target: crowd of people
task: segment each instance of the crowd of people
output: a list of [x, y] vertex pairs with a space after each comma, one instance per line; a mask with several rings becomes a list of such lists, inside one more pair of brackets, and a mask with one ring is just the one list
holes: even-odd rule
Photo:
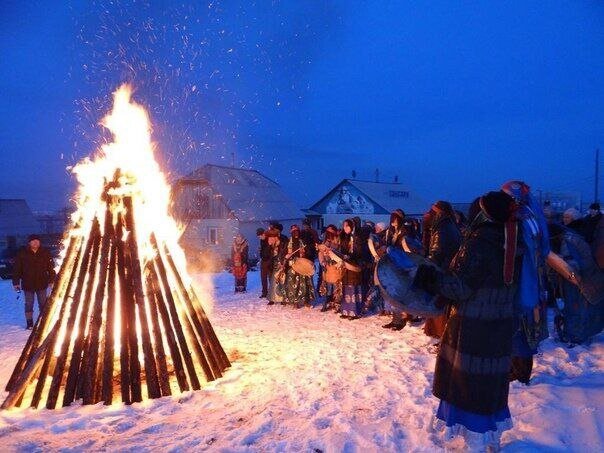
[[[391, 314], [393, 319], [382, 327], [399, 331], [409, 323], [424, 322], [425, 334], [439, 339], [432, 393], [440, 400], [434, 427], [445, 431], [450, 438], [462, 437], [471, 448], [498, 449], [500, 434], [512, 425], [508, 403], [509, 383], [514, 380], [529, 385], [534, 356], [541, 341], [548, 336], [547, 309], [554, 310], [557, 340], [570, 348], [588, 341], [604, 327], [604, 219], [597, 204], [592, 205], [586, 217], [580, 217], [575, 209], [565, 212], [560, 224], [536, 201], [527, 185], [520, 181], [510, 181], [497, 190], [476, 198], [466, 215], [457, 211], [446, 201], [436, 201], [421, 220], [407, 217], [401, 209], [392, 211], [388, 225], [354, 218], [345, 219], [341, 226], [329, 225], [319, 235], [306, 220], [301, 227], [293, 224], [288, 238], [278, 222], [256, 232], [260, 241], [261, 297], [267, 298], [268, 305], [280, 304], [298, 309], [320, 305], [323, 312], [333, 311], [351, 322], [369, 314]], [[433, 265], [419, 265], [412, 285], [434, 297], [443, 313], [424, 320], [411, 313], [401, 312], [388, 303], [374, 278], [375, 267], [382, 257], [395, 249], [427, 257]]]

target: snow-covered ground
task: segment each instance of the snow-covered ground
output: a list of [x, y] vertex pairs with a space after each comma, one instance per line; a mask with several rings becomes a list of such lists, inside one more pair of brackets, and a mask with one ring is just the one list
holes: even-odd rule
[[[435, 356], [428, 350], [433, 341], [424, 336], [420, 327], [408, 327], [400, 332], [386, 331], [380, 327], [387, 319], [374, 316], [355, 321], [342, 320], [332, 313], [320, 313], [318, 308], [295, 310], [279, 306], [267, 307], [265, 299], [257, 299], [258, 273], [250, 273], [250, 293], [233, 296], [231, 275], [219, 274], [214, 277], [215, 304], [211, 319], [219, 337], [234, 365], [224, 377], [200, 391], [128, 406], [78, 406], [51, 411], [23, 409], [0, 413], [0, 451], [79, 451], [83, 450], [140, 451], [221, 451], [225, 452], [286, 451], [334, 452], [437, 451], [442, 449], [441, 441], [429, 432], [429, 425], [437, 403], [430, 390]], [[604, 335], [600, 334], [590, 346], [566, 349], [550, 339], [542, 344], [542, 354], [537, 357], [533, 383], [528, 387], [512, 383], [510, 403], [515, 425], [502, 439], [503, 451], [566, 451], [589, 452], [604, 451]], [[24, 330], [22, 300], [17, 301], [8, 281], [0, 283], [0, 385], [3, 389], [29, 333]]]

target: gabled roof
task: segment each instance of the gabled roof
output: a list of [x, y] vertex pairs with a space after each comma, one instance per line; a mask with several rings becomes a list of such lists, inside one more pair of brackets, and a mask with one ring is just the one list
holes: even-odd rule
[[400, 208], [408, 215], [420, 215], [428, 210], [429, 204], [399, 183], [374, 182], [351, 179], [343, 179], [337, 186], [332, 189], [323, 197], [308, 209], [315, 211], [321, 211], [321, 205], [343, 186], [352, 186], [362, 193], [372, 202], [381, 207], [383, 211], [388, 213]]
[[183, 180], [187, 182], [199, 181], [208, 183], [215, 193], [219, 193], [227, 207], [234, 212], [237, 219], [241, 221], [256, 221], [302, 219], [305, 215], [277, 183], [255, 170], [236, 168], [207, 164], [188, 174]]
[[40, 228], [39, 224], [35, 218], [27, 203], [24, 199], [0, 199], [0, 235], [27, 235], [39, 232]]

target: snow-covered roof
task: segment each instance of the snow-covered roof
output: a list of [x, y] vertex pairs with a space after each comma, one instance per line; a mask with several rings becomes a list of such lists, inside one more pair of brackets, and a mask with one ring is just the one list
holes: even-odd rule
[[39, 233], [40, 228], [39, 224], [35, 218], [27, 203], [24, 199], [0, 199], [0, 235], [27, 235], [35, 233]]
[[215, 193], [219, 193], [227, 207], [231, 210], [239, 221], [256, 221], [302, 219], [304, 215], [297, 205], [289, 198], [279, 184], [255, 170], [236, 168], [207, 164], [190, 173], [183, 179], [189, 182], [193, 181], [207, 182]]
[[[375, 182], [350, 179], [345, 179], [308, 209], [321, 213], [372, 214], [386, 214], [400, 208], [408, 215], [420, 215], [429, 209], [430, 205], [400, 183]], [[334, 209], [339, 212], [332, 212]]]

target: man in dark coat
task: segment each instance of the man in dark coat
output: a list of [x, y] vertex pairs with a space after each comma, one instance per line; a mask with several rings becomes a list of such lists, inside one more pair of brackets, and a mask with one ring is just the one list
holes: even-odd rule
[[288, 242], [288, 237], [285, 235], [283, 233], [284, 226], [280, 223], [276, 222], [272, 222], [269, 227], [270, 229], [274, 229], [278, 231], [280, 237], [280, 241], [285, 244]]
[[261, 283], [262, 290], [260, 298], [266, 298], [268, 293], [268, 282], [271, 271], [272, 252], [265, 234], [265, 230], [261, 228], [257, 228], [256, 234], [259, 240], [260, 271]]
[[27, 329], [33, 328], [33, 318], [34, 296], [37, 300], [40, 313], [46, 303], [48, 287], [54, 278], [55, 275], [53, 261], [49, 251], [41, 246], [40, 236], [32, 235], [28, 237], [28, 245], [18, 252], [15, 260], [13, 278], [13, 285], [15, 290], [19, 291], [23, 290], [25, 294], [25, 313]]

